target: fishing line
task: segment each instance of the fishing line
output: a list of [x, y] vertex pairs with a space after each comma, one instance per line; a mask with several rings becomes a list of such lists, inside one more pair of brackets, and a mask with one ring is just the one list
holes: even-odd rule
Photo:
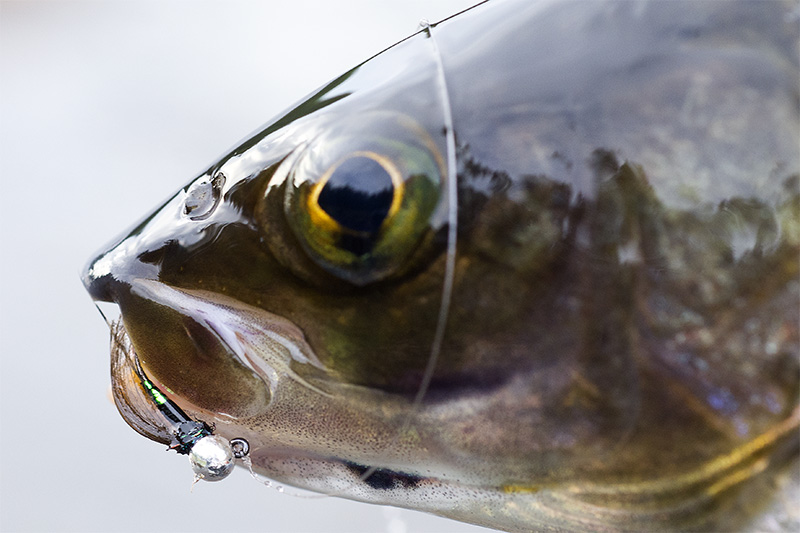
[[[411, 405], [409, 412], [390, 446], [394, 446], [412, 423], [412, 419], [421, 411], [423, 399], [430, 386], [441, 352], [451, 304], [455, 272], [458, 209], [456, 151], [451, 105], [441, 53], [433, 34], [434, 25], [423, 19], [420, 23], [421, 32], [426, 34], [432, 49], [436, 66], [439, 95], [442, 106], [446, 148], [447, 152], [447, 174], [446, 178], [447, 222], [448, 223], [444, 278], [440, 306], [429, 358], [423, 373], [418, 390]], [[358, 478], [363, 483], [380, 468], [372, 465]]]
[[107, 316], [103, 311], [98, 302], [95, 302], [95, 306], [98, 311], [109, 328], [110, 329], [112, 329], [112, 323]]
[[421, 407], [422, 400], [429, 387], [441, 350], [451, 303], [454, 278], [456, 251], [458, 208], [456, 154], [455, 139], [449, 94], [441, 54], [432, 32], [434, 26], [423, 20], [420, 24], [429, 37], [436, 61], [441, 102], [443, 106], [447, 153], [447, 191], [448, 213], [447, 253], [445, 264], [445, 277], [443, 285], [441, 302], [438, 319], [430, 356], [418, 392], [412, 405], [412, 411]]

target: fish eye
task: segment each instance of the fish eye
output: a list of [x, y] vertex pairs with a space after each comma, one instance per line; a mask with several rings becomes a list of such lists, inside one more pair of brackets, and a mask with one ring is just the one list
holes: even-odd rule
[[375, 152], [362, 151], [350, 154], [329, 168], [317, 184], [313, 185], [307, 199], [309, 216], [316, 227], [327, 228], [338, 233], [341, 239], [341, 246], [356, 254], [368, 252], [371, 244], [379, 234], [384, 223], [392, 218], [399, 208], [404, 190], [404, 181], [397, 166], [389, 159]]
[[[283, 194], [282, 203], [286, 224], [309, 259], [324, 270], [355, 285], [364, 285], [387, 277], [405, 268], [410, 257], [430, 233], [441, 210], [440, 200], [444, 170], [443, 158], [433, 139], [421, 126], [404, 116], [387, 113], [376, 114], [366, 117], [351, 117], [327, 134], [320, 135], [307, 143], [277, 171], [273, 180], [281, 186], [268, 187], [267, 195]], [[290, 268], [296, 259], [284, 241], [276, 242], [276, 236], [281, 234], [268, 221], [266, 231], [272, 250]]]

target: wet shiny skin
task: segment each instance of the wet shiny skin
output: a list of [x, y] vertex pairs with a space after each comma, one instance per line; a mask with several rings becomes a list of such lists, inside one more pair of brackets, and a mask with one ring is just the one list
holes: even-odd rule
[[[216, 424], [219, 435], [248, 439], [255, 467], [272, 478], [365, 500], [413, 507], [496, 528], [699, 528], [739, 526], [755, 509], [743, 509], [736, 497], [764, 492], [760, 483], [798, 453], [798, 254], [800, 250], [796, 31], [783, 4], [491, 2], [411, 37], [338, 78], [232, 151], [91, 262], [84, 279], [94, 299], [118, 302], [127, 334], [143, 367], [189, 414]], [[350, 153], [381, 153], [399, 166], [403, 196], [373, 235], [354, 237], [306, 208], [326, 170]], [[358, 479], [368, 465], [383, 469], [370, 485]], [[150, 416], [139, 407], [120, 408], [126, 418]], [[432, 378], [420, 405], [413, 402], [427, 376]], [[446, 145], [450, 114], [456, 152]], [[439, 356], [432, 376], [425, 375], [432, 352]], [[147, 435], [160, 441], [163, 430], [152, 429]]]

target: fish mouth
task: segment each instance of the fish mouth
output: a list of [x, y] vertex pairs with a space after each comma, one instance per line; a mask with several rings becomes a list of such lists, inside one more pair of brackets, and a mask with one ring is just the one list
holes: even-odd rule
[[[110, 321], [112, 393], [117, 408], [126, 423], [143, 436], [174, 448], [178, 431], [174, 421], [166, 418], [157, 403], [167, 402], [192, 419], [214, 429], [214, 433], [229, 440], [242, 439], [248, 442], [250, 449], [245, 465], [249, 465], [252, 475], [259, 474], [308, 490], [365, 501], [390, 503], [400, 491], [413, 489], [441, 491], [449, 482], [386, 466], [368, 466], [340, 456], [331, 444], [311, 449], [300, 439], [277, 435], [270, 439], [260, 428], [271, 420], [269, 407], [251, 416], [235, 417], [198, 405], [176, 393], [167, 383], [158, 379], [138, 354], [135, 343], [126, 327], [123, 313], [120, 318]], [[213, 330], [223, 339], [237, 339], [225, 341], [231, 356], [239, 358], [270, 391], [270, 403], [279, 398], [293, 397], [292, 405], [303, 405], [296, 397], [300, 388], [307, 401], [313, 394], [336, 404], [334, 396], [319, 387], [327, 386], [318, 379], [312, 384], [289, 369], [290, 350], [283, 354], [282, 366], [276, 361], [274, 352], [271, 360], [253, 361], [264, 354], [244, 353], [249, 350], [240, 330], [238, 336], [223, 330], [219, 323], [214, 322]], [[162, 301], [169, 299], [171, 306], [196, 316], [204, 314], [201, 297], [212, 296], [201, 291], [189, 291], [169, 287], [157, 282], [142, 280], [134, 284], [134, 292], [151, 297], [158, 295]], [[245, 305], [213, 294], [215, 306], [224, 308], [232, 314], [249, 312], [263, 314]], [[306, 346], [295, 345], [294, 361], [322, 368], [316, 359], [300, 354], [309, 353]], [[294, 332], [285, 324], [281, 324], [286, 339]], [[271, 423], [283, 424], [285, 414], [276, 417]], [[289, 422], [289, 433], [296, 433], [298, 429]], [[390, 443], [394, 438], [390, 435], [384, 439]], [[270, 333], [278, 329], [273, 322]]]
[[[279, 457], [341, 467], [345, 473], [361, 475], [372, 469], [369, 484], [386, 487], [395, 482], [408, 484], [419, 475], [401, 468], [402, 462], [394, 461], [375, 470], [362, 464], [382, 464], [376, 459], [398, 442], [398, 421], [406, 421], [407, 400], [363, 387], [338, 381], [320, 362], [297, 326], [281, 317], [226, 296], [207, 291], [178, 288], [145, 278], [131, 281], [129, 293], [117, 296], [122, 317], [110, 323], [112, 392], [117, 408], [127, 423], [140, 434], [167, 445], [173, 439], [174, 429], [159, 411], [148, 389], [150, 385], [192, 418], [214, 427], [216, 433], [228, 439], [243, 438], [251, 444], [251, 455], [257, 468], [261, 456], [273, 462]], [[214, 368], [213, 380], [205, 381], [210, 368]]]
[[324, 378], [325, 370], [305, 340], [301, 330], [288, 320], [222, 295], [206, 291], [177, 288], [149, 279], [135, 279], [130, 282], [130, 289], [118, 297], [121, 310], [121, 323], [117, 326], [118, 334], [132, 349], [136, 359], [154, 380], [163, 384], [168, 391], [203, 410], [227, 419], [246, 419], [264, 412], [285, 382], [292, 382], [323, 396], [327, 393], [309, 381]]
[[117, 298], [122, 317], [111, 322], [111, 362], [112, 388], [117, 406], [126, 421], [139, 432], [155, 440], [164, 441], [163, 424], [155, 424], [151, 406], [153, 400], [143, 386], [145, 382], [155, 384], [164, 397], [179, 403], [190, 411], [214, 420], [233, 421], [250, 419], [264, 413], [275, 397], [284, 396], [282, 389], [290, 384], [322, 396], [329, 395], [322, 388], [323, 367], [297, 327], [286, 319], [219, 294], [204, 291], [181, 289], [148, 279], [136, 279], [130, 282], [130, 289]]
[[[109, 321], [110, 335], [110, 360], [112, 396], [117, 409], [125, 422], [133, 429], [145, 437], [163, 444], [169, 444], [173, 431], [172, 426], [157, 409], [152, 396], [146, 393], [144, 371], [121, 318]], [[158, 390], [168, 390], [161, 384], [157, 384]]]

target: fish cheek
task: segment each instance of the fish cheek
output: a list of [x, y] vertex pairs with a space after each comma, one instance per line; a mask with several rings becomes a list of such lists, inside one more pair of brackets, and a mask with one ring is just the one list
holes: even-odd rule
[[128, 297], [123, 304], [123, 321], [142, 365], [149, 376], [164, 385], [169, 391], [202, 409], [236, 418], [245, 418], [264, 411], [271, 398], [266, 384], [249, 369], [238, 362], [214, 333], [193, 319], [159, 303], [136, 297]]

